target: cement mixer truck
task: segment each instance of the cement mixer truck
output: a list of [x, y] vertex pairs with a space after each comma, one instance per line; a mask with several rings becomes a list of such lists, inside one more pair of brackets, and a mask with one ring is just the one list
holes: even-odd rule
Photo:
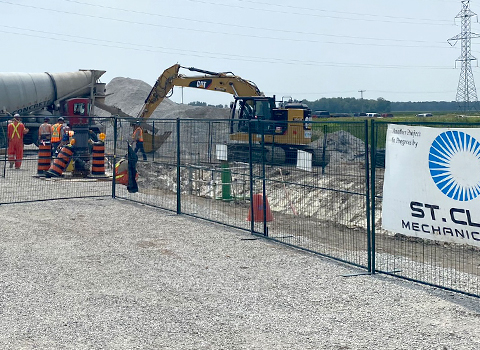
[[6, 147], [7, 141], [6, 132], [7, 122], [14, 114], [18, 113], [29, 130], [24, 139], [24, 144], [38, 144], [38, 129], [47, 115], [53, 124], [59, 116], [64, 117], [75, 133], [76, 146], [76, 153], [88, 153], [88, 142], [90, 129], [97, 133], [101, 131], [93, 124], [94, 103], [97, 98], [103, 103], [105, 96], [105, 84], [99, 82], [99, 78], [106, 72], [102, 70], [80, 70], [76, 72], [58, 73], [0, 73], [0, 147]]

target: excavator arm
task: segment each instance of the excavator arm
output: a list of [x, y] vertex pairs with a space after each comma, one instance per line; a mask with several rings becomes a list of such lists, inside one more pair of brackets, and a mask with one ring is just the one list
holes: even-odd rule
[[[165, 70], [161, 76], [157, 80], [149, 94], [142, 109], [138, 115], [138, 118], [145, 119], [149, 118], [158, 106], [169, 94], [175, 86], [197, 88], [207, 90], [224, 92], [232, 94], [236, 97], [259, 96], [263, 96], [263, 94], [253, 82], [241, 78], [230, 72], [225, 72], [219, 73], [207, 71], [191, 67], [183, 67], [178, 64], [176, 64]], [[180, 67], [195, 72], [202, 73], [205, 75], [193, 76], [186, 76], [179, 73]]]

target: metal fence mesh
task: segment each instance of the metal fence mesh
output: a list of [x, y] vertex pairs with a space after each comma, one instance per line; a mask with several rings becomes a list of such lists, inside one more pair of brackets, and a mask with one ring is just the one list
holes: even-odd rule
[[[62, 177], [46, 177], [38, 175], [39, 151], [35, 145], [26, 147], [21, 170], [10, 169], [6, 154], [1, 154], [0, 185], [1, 190], [0, 204], [68, 198], [113, 196], [251, 231], [281, 242], [369, 269], [474, 295], [480, 296], [478, 284], [480, 256], [477, 248], [408, 237], [381, 230], [381, 208], [384, 176], [386, 123], [348, 122], [312, 122], [312, 143], [307, 151], [316, 159], [316, 164], [308, 168], [301, 158], [306, 155], [294, 148], [276, 154], [278, 143], [267, 141], [262, 133], [273, 128], [267, 123], [250, 125], [250, 136], [237, 143], [225, 161], [224, 147], [232, 142], [230, 136], [233, 131], [244, 127], [227, 120], [172, 120], [150, 119], [148, 123], [157, 136], [157, 151], [148, 153], [147, 161], [143, 161], [140, 152], [137, 165], [139, 192], [129, 193], [126, 186], [114, 183], [114, 167], [119, 160], [126, 157], [133, 129], [130, 121], [114, 118], [105, 118], [97, 121], [105, 131], [104, 154], [105, 176], [74, 177], [67, 169]], [[237, 159], [229, 159], [232, 153]]]

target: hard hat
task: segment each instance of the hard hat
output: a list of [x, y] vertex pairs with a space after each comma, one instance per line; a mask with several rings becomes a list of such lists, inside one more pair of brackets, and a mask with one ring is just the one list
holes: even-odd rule
[[58, 120], [59, 121], [64, 121], [64, 118], [63, 117], [59, 117]]
[[17, 112], [14, 116], [14, 118], [19, 118], [20, 116]]

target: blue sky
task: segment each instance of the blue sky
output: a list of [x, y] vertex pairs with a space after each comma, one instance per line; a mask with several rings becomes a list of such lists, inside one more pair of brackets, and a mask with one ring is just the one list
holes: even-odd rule
[[[67, 72], [82, 69], [100, 69], [108, 71], [101, 81], [108, 82], [115, 77], [126, 77], [143, 80], [152, 86], [163, 70], [176, 63], [212, 71], [230, 71], [257, 84], [266, 95], [289, 96], [298, 99], [315, 100], [324, 97], [360, 97], [363, 89], [363, 98], [374, 99], [381, 97], [393, 101], [455, 101], [461, 65], [454, 62], [460, 55], [460, 41], [452, 48], [446, 41], [461, 32], [460, 21], [454, 18], [462, 9], [461, 0], [407, 0], [397, 1], [375, 0], [298, 0], [294, 2], [283, 0], [155, 0], [102, 0], [0, 0], [2, 19], [0, 26], [0, 41], [4, 47], [0, 62], [1, 72]], [[183, 89], [183, 102], [202, 101], [214, 104], [228, 104], [233, 98], [228, 94], [190, 89]], [[480, 59], [480, 38], [472, 40], [472, 54]], [[475, 83], [480, 86], [478, 62], [472, 61]], [[171, 99], [182, 103], [182, 91], [177, 87]], [[470, 2], [471, 11], [480, 13], [480, 0]], [[472, 32], [480, 33], [480, 26], [475, 16], [472, 20]]]

